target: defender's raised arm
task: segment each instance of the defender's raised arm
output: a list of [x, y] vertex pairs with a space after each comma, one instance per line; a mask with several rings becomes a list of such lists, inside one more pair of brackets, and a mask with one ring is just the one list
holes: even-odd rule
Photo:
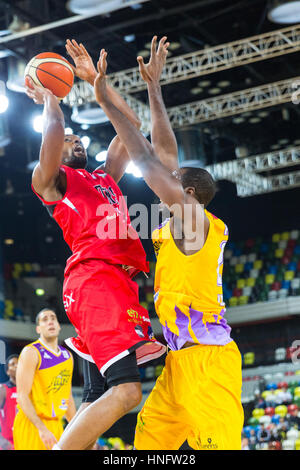
[[168, 168], [173, 171], [178, 169], [178, 152], [176, 139], [171, 125], [163, 99], [160, 83], [161, 74], [165, 65], [168, 52], [168, 44], [166, 35], [161, 39], [157, 48], [157, 35], [152, 38], [151, 51], [151, 56], [149, 61], [146, 65], [140, 55], [137, 59], [139, 66], [140, 73], [143, 79], [147, 84], [151, 115], [151, 141], [155, 152], [163, 164]]
[[163, 202], [169, 206], [178, 205], [178, 209], [180, 213], [184, 203], [184, 193], [183, 188], [179, 181], [174, 177], [160, 161], [157, 157], [151, 145], [147, 140], [117, 108], [113, 104], [109, 98], [106, 86], [106, 70], [107, 66], [106, 59], [107, 53], [102, 48], [98, 64], [98, 74], [95, 80], [95, 95], [98, 102], [105, 112], [115, 129], [121, 140], [127, 149], [131, 159], [139, 166], [146, 181], [150, 188], [160, 197]]

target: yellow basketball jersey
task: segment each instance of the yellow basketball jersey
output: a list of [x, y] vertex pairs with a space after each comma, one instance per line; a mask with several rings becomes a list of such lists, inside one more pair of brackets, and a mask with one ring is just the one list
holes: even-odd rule
[[232, 341], [230, 334], [231, 329], [224, 318], [225, 308], [223, 301], [222, 280], [224, 248], [228, 239], [228, 230], [224, 222], [205, 210], [206, 215], [210, 222], [207, 238], [203, 248], [194, 254], [187, 256], [178, 249], [171, 233], [169, 219], [155, 230], [152, 235], [154, 247], [157, 259], [154, 288], [154, 301], [157, 314], [162, 325], [164, 336], [171, 349], [176, 350], [181, 348], [186, 341], [198, 344], [224, 345]]
[[40, 340], [38, 340], [28, 345], [35, 348], [39, 355], [39, 362], [34, 377], [30, 398], [33, 404], [37, 414], [40, 418], [55, 419], [60, 419], [65, 415], [68, 405], [71, 391], [73, 368], [73, 361], [69, 351], [63, 347], [59, 346], [59, 353], [55, 353], [47, 348]]

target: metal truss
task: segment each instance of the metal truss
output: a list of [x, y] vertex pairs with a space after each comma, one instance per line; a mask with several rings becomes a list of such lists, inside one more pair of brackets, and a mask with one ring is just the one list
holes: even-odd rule
[[297, 100], [297, 88], [300, 84], [300, 77], [288, 79], [252, 88], [216, 97], [193, 102], [175, 107], [168, 108], [169, 117], [173, 128], [179, 128], [184, 126], [226, 117], [238, 114], [245, 112], [272, 106], [288, 102], [293, 101], [293, 97]]
[[[300, 86], [300, 76], [268, 84], [212, 98], [206, 99], [168, 108], [168, 113], [171, 124], [174, 129], [198, 123], [205, 122], [267, 107], [273, 106], [292, 101], [297, 99], [297, 86]], [[70, 106], [79, 106], [89, 102], [95, 102], [93, 88], [85, 82], [80, 82], [72, 89], [68, 96], [64, 99], [64, 103]], [[143, 129], [146, 133], [150, 128], [150, 112], [148, 106], [128, 94], [122, 96], [139, 116], [143, 123]]]
[[300, 187], [300, 171], [289, 172], [267, 177], [259, 174], [263, 172], [285, 168], [300, 164], [300, 146], [279, 151], [262, 154], [235, 160], [228, 161], [208, 166], [206, 168], [216, 180], [225, 179], [236, 183], [238, 196], [244, 197], [249, 196], [298, 187]]
[[[200, 50], [187, 54], [168, 59], [161, 78], [161, 85], [164, 85], [205, 75], [227, 69], [263, 60], [298, 51], [300, 50], [300, 25], [294, 25], [294, 26], [236, 41]], [[145, 89], [146, 85], [139, 73], [138, 67], [135, 67], [108, 75], [113, 86], [117, 88], [119, 92], [132, 93]]]
[[244, 185], [237, 184], [237, 196], [243, 197], [252, 196], [265, 193], [300, 187], [300, 171], [294, 171], [296, 172], [285, 173], [281, 175], [273, 176], [267, 178], [268, 188], [264, 190], [260, 190], [254, 187], [252, 188], [247, 187]]

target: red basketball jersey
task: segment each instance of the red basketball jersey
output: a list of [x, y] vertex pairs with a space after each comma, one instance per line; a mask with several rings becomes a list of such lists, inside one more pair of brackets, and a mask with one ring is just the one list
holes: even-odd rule
[[62, 199], [54, 202], [47, 202], [33, 190], [41, 200], [63, 231], [64, 238], [72, 251], [72, 256], [68, 259], [65, 272], [66, 275], [76, 264], [88, 259], [100, 259], [112, 264], [126, 265], [132, 267], [131, 276], [135, 275], [139, 271], [148, 271], [148, 265], [145, 252], [137, 233], [131, 225], [127, 205], [120, 189], [111, 176], [98, 169], [91, 173], [83, 169], [74, 169], [63, 165], [59, 168], [66, 173], [67, 185], [66, 193]]
[[13, 430], [12, 430], [17, 408], [16, 409], [17, 403], [17, 399], [16, 386], [10, 381], [0, 385], [6, 388], [6, 398], [4, 406], [0, 411], [0, 416], [1, 434], [4, 438], [8, 440], [13, 444]]

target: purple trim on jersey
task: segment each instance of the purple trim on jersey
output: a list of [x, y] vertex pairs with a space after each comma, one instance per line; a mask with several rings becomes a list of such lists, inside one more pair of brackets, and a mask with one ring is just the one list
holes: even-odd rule
[[47, 349], [41, 344], [40, 343], [36, 343], [32, 345], [39, 351], [41, 357], [41, 361], [39, 369], [40, 370], [46, 369], [57, 365], [64, 362], [70, 358], [70, 353], [64, 348], [60, 346], [59, 347], [61, 353], [58, 357], [53, 353]]
[[[191, 327], [200, 344], [213, 345], [225, 345], [232, 341], [230, 335], [231, 329], [223, 317], [225, 311], [224, 309], [220, 312], [221, 318], [217, 324], [218, 315], [213, 315], [216, 323], [203, 322], [203, 312], [192, 309], [190, 305], [189, 311], [191, 322]], [[172, 350], [179, 350], [187, 342], [195, 342], [193, 338], [192, 338], [188, 329], [189, 323], [189, 317], [184, 314], [177, 306], [175, 306], [176, 318], [176, 325], [179, 331], [179, 337], [169, 329], [167, 322], [165, 324], [162, 328], [165, 339]]]
[[157, 226], [155, 230], [158, 230], [165, 226], [170, 220], [170, 218], [165, 219], [158, 227]]

